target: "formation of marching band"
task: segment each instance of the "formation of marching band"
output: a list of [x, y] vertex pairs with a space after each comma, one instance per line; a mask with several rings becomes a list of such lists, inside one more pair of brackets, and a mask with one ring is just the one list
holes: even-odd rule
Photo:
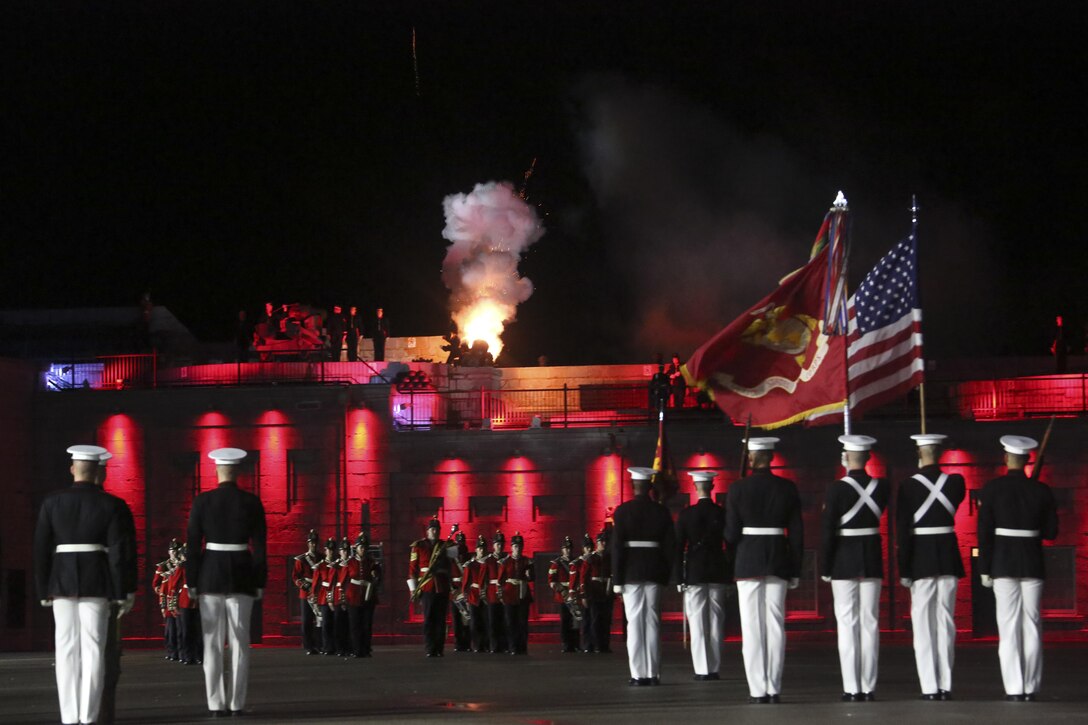
[[[574, 558], [570, 536], [562, 542], [561, 555], [548, 564], [547, 582], [558, 611], [563, 652], [609, 652], [614, 598], [622, 594], [631, 687], [659, 684], [660, 598], [677, 567], [696, 680], [719, 680], [724, 595], [730, 581], [736, 582], [742, 631], [742, 651], [751, 704], [779, 703], [785, 654], [785, 593], [799, 584], [804, 536], [797, 486], [770, 471], [777, 438], [746, 440], [748, 475], [729, 486], [725, 508], [711, 500], [715, 471], [691, 472], [698, 499], [674, 520], [662, 502], [651, 495], [653, 468], [629, 468], [634, 496], [614, 509], [612, 530], [583, 538], [581, 556]], [[110, 453], [98, 446], [72, 446], [72, 485], [44, 499], [35, 533], [35, 578], [42, 604], [53, 608], [56, 630], [56, 674], [62, 721], [69, 723], [113, 720], [113, 692], [120, 674], [118, 620], [133, 607], [136, 584], [135, 526], [127, 504], [102, 489]], [[265, 513], [259, 498], [236, 485], [243, 450], [228, 448], [213, 451], [219, 485], [194, 499], [186, 537], [192, 549], [173, 540], [167, 559], [156, 565], [153, 584], [165, 622], [167, 659], [203, 665], [209, 713], [216, 717], [243, 714], [247, 696], [250, 614], [267, 581]], [[995, 592], [1001, 673], [1007, 701], [1035, 701], [1042, 682], [1041, 599], [1045, 575], [1042, 542], [1058, 536], [1057, 508], [1050, 487], [1024, 471], [1038, 445], [1030, 437], [1002, 436], [1007, 472], [979, 491], [978, 540], [981, 583]], [[508, 554], [503, 532], [477, 537], [474, 555], [457, 527], [443, 540], [438, 519], [430, 520], [425, 535], [410, 546], [407, 586], [422, 609], [426, 656], [443, 657], [450, 603], [454, 604], [454, 641], [456, 650], [526, 655], [535, 570], [519, 533], [512, 535]], [[844, 701], [875, 700], [879, 654], [879, 600], [884, 575], [881, 521], [891, 498], [889, 483], [865, 472], [874, 438], [850, 434], [840, 437], [845, 475], [828, 486], [821, 518], [818, 571], [833, 593]], [[919, 470], [898, 487], [896, 551], [901, 585], [910, 589], [915, 654], [922, 700], [951, 700], [955, 636], [955, 592], [964, 572], [954, 519], [967, 491], [963, 477], [940, 470], [943, 434], [915, 435]], [[306, 653], [369, 658], [382, 567], [362, 533], [353, 541], [328, 539], [319, 558], [317, 533], [310, 531], [306, 552], [294, 558], [293, 579], [302, 603], [302, 642]], [[224, 642], [230, 640], [230, 672], [224, 670]]]

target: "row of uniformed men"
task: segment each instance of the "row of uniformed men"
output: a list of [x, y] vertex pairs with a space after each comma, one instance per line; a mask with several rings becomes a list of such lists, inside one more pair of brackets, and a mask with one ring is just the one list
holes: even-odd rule
[[186, 570], [184, 564], [187, 558], [187, 546], [173, 538], [168, 548], [168, 558], [156, 564], [152, 580], [152, 589], [158, 600], [160, 611], [164, 620], [165, 659], [187, 665], [203, 664], [203, 642], [197, 598], [191, 595], [186, 580]]
[[[105, 463], [113, 456], [100, 446], [70, 446], [72, 486], [50, 494], [42, 503], [35, 532], [34, 551], [36, 585], [41, 603], [53, 609], [55, 625], [56, 673], [61, 720], [64, 724], [113, 722], [113, 692], [120, 674], [120, 639], [117, 620], [132, 609], [136, 587], [136, 533], [131, 511], [123, 500], [104, 491]], [[262, 596], [267, 576], [265, 514], [258, 497], [237, 487], [238, 464], [246, 457], [246, 451], [223, 447], [207, 454], [215, 461], [218, 486], [193, 500], [186, 536], [192, 548], [182, 565], [189, 596], [198, 599], [203, 638], [205, 687], [209, 711], [216, 716], [243, 714], [247, 694], [249, 651], [249, 623], [253, 602]], [[223, 664], [224, 642], [229, 638], [232, 659], [229, 699]]]
[[369, 553], [369, 537], [361, 532], [352, 545], [345, 537], [339, 543], [331, 537], [324, 543], [324, 558], [317, 554], [318, 534], [311, 529], [307, 539], [307, 552], [295, 557], [292, 577], [300, 598], [302, 629], [302, 645], [307, 654], [339, 655], [344, 657], [363, 658], [372, 656], [373, 614], [379, 600], [378, 594], [382, 576], [382, 564]]
[[[614, 515], [613, 564], [615, 591], [623, 595], [628, 621], [627, 636], [631, 685], [654, 685], [659, 677], [660, 590], [669, 580], [674, 548], [681, 552], [685, 615], [691, 626], [695, 679], [718, 679], [726, 575], [724, 544], [733, 546], [746, 675], [752, 703], [779, 703], [785, 648], [784, 622], [786, 589], [799, 585], [804, 536], [797, 486], [769, 470], [777, 438], [754, 438], [746, 442], [751, 475], [729, 486], [724, 511], [710, 499], [714, 472], [693, 472], [699, 501], [682, 512], [674, 532], [667, 510], [649, 497], [653, 469], [631, 468], [636, 497], [617, 508]], [[1057, 514], [1051, 490], [1023, 473], [1037, 442], [1021, 436], [1003, 436], [1007, 474], [988, 483], [981, 493], [978, 523], [979, 562], [983, 585], [995, 590], [1000, 643], [999, 656], [1007, 700], [1033, 701], [1041, 683], [1041, 618], [1039, 608], [1044, 574], [1041, 542], [1057, 536]], [[897, 504], [897, 558], [902, 585], [911, 588], [911, 614], [917, 668], [923, 700], [951, 699], [955, 633], [955, 592], [964, 570], [955, 531], [955, 514], [966, 493], [963, 476], [940, 471], [939, 459], [946, 435], [912, 435], [918, 449], [919, 471], [901, 484]], [[829, 487], [822, 514], [819, 559], [821, 578], [832, 585], [844, 701], [875, 700], [879, 643], [879, 603], [883, 574], [880, 523], [891, 491], [887, 481], [870, 477], [864, 469], [875, 438], [851, 435], [840, 437], [846, 475]]]

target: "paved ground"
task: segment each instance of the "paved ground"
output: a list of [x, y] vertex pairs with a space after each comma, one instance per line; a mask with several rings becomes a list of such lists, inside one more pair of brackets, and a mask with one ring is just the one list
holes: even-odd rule
[[[956, 722], [1047, 723], [1088, 722], [1088, 688], [1085, 684], [1087, 643], [1049, 643], [1046, 649], [1044, 687], [1039, 703], [1005, 703], [1002, 698], [995, 643], [969, 644], [958, 648], [954, 702], [919, 702], [910, 646], [894, 643], [883, 647], [877, 703], [845, 703], [836, 701], [841, 688], [834, 640], [791, 645], [787, 657], [782, 705], [747, 705], [739, 642], [726, 642], [721, 682], [693, 682], [686, 652], [676, 643], [665, 644], [661, 687], [629, 689], [622, 643], [612, 655], [562, 655], [551, 645], [531, 645], [530, 657], [447, 653], [445, 659], [426, 659], [416, 645], [378, 647], [372, 660], [308, 657], [293, 649], [259, 648], [253, 654], [247, 721], [265, 723], [345, 723], [362, 721], [406, 723], [463, 722], [544, 724], [549, 723], [731, 723], [802, 722], [808, 724], [851, 722], [864, 723]], [[165, 662], [154, 651], [127, 652], [118, 697], [118, 723], [177, 723], [205, 722], [202, 669]], [[59, 721], [50, 654], [0, 654], [0, 722], [10, 725]]]

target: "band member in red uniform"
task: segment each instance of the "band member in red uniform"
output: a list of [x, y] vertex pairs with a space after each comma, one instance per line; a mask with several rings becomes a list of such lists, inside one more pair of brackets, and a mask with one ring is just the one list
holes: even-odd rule
[[593, 640], [597, 653], [611, 653], [610, 642], [615, 596], [612, 585], [612, 556], [608, 548], [609, 534], [605, 529], [596, 535], [596, 548], [591, 558], [587, 574], [588, 582], [587, 587], [593, 632]]
[[446, 542], [440, 539], [440, 522], [433, 517], [427, 527], [426, 538], [417, 540], [411, 545], [408, 577], [407, 582], [413, 600], [417, 599], [422, 603], [424, 620], [423, 625], [426, 657], [442, 657], [446, 635], [446, 624], [449, 605], [451, 569], [451, 559]]
[[500, 582], [502, 563], [506, 556], [504, 549], [505, 545], [505, 537], [501, 531], [496, 531], [492, 543], [492, 551], [487, 558], [487, 586], [485, 592], [488, 610], [488, 636], [490, 647], [489, 651], [493, 654], [506, 652], [508, 647], [501, 592]]
[[570, 583], [570, 573], [573, 545], [571, 538], [567, 536], [562, 543], [560, 556], [549, 563], [548, 576], [549, 585], [553, 593], [553, 601], [559, 605], [560, 619], [560, 640], [562, 651], [566, 653], [576, 652], [578, 648], [579, 635], [572, 611], [568, 603], [572, 598]]
[[508, 643], [508, 653], [512, 655], [527, 655], [528, 625], [529, 608], [533, 600], [530, 584], [534, 580], [532, 559], [523, 555], [524, 539], [517, 531], [511, 539], [511, 554], [503, 560], [500, 572], [502, 599]]
[[186, 626], [191, 622], [186, 619], [185, 611], [189, 603], [188, 589], [186, 584], [184, 563], [185, 557], [185, 546], [182, 542], [177, 549], [178, 565], [171, 572], [166, 582], [168, 610], [172, 613], [175, 627], [177, 661], [183, 664], [189, 664], [190, 633]]
[[348, 657], [352, 651], [350, 639], [348, 608], [343, 587], [345, 580], [346, 568], [352, 556], [352, 547], [347, 538], [343, 538], [339, 543], [338, 551], [339, 555], [334, 572], [333, 593], [333, 608], [335, 619], [335, 639], [337, 653], [342, 657]]
[[292, 579], [299, 593], [300, 605], [302, 647], [307, 655], [315, 654], [318, 648], [315, 629], [316, 619], [316, 600], [313, 584], [314, 573], [321, 560], [317, 552], [318, 536], [316, 532], [311, 529], [307, 537], [307, 552], [294, 557]]
[[158, 563], [153, 576], [152, 588], [159, 603], [159, 607], [164, 620], [164, 634], [165, 654], [164, 659], [175, 661], [180, 659], [178, 648], [177, 621], [169, 597], [169, 577], [180, 564], [177, 554], [181, 544], [176, 539], [172, 539], [169, 548], [168, 559]]
[[[465, 533], [459, 530], [459, 524], [454, 524], [451, 532], [453, 536], [451, 543], [456, 553], [451, 562], [451, 597], [457, 597], [463, 594], [465, 564], [472, 559], [473, 553], [467, 549]], [[454, 608], [452, 615], [454, 636], [455, 652], [469, 652], [471, 648], [471, 636], [470, 623], [465, 621], [458, 609]]]
[[488, 543], [484, 536], [479, 535], [476, 544], [476, 557], [465, 564], [463, 571], [463, 591], [470, 610], [470, 627], [473, 652], [488, 651], [488, 607], [485, 593], [488, 583], [487, 553]]
[[571, 594], [575, 597], [582, 608], [583, 614], [581, 625], [581, 632], [582, 652], [587, 654], [595, 651], [595, 644], [593, 640], [592, 621], [588, 598], [586, 585], [590, 563], [594, 550], [594, 543], [592, 538], [587, 532], [582, 539], [582, 555], [571, 561], [569, 568], [569, 587]]
[[[197, 597], [192, 595], [186, 578], [184, 566], [179, 566], [177, 570], [181, 571], [180, 584], [177, 599], [177, 609], [179, 620], [181, 624], [180, 632], [184, 644], [181, 650], [182, 662], [187, 665], [203, 664], [203, 641], [199, 610]], [[182, 544], [179, 553], [180, 564], [184, 564], [187, 558], [187, 544]]]
[[351, 657], [370, 657], [372, 653], [372, 631], [374, 610], [378, 602], [378, 587], [381, 577], [381, 568], [379, 563], [368, 554], [369, 539], [365, 533], [360, 533], [355, 541], [353, 553], [341, 570], [341, 587], [347, 608], [351, 653]]
[[315, 602], [319, 609], [321, 616], [322, 643], [321, 650], [324, 655], [331, 656], [337, 654], [335, 634], [336, 629], [333, 596], [337, 571], [336, 552], [337, 544], [335, 539], [329, 538], [324, 545], [325, 557], [314, 571], [313, 585], [315, 592]]

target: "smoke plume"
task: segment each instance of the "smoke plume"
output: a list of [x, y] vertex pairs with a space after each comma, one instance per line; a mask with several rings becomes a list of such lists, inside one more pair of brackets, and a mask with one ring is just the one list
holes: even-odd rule
[[518, 275], [518, 265], [521, 255], [544, 234], [544, 230], [534, 209], [518, 196], [510, 182], [479, 183], [469, 194], [458, 193], [446, 197], [443, 202], [446, 225], [441, 235], [450, 242], [442, 269], [443, 282], [450, 290], [450, 311], [462, 340], [471, 344], [474, 340], [486, 340], [492, 354], [497, 358], [502, 346], [501, 336], [506, 324], [515, 320], [517, 305], [529, 298], [534, 290], [531, 281]]

